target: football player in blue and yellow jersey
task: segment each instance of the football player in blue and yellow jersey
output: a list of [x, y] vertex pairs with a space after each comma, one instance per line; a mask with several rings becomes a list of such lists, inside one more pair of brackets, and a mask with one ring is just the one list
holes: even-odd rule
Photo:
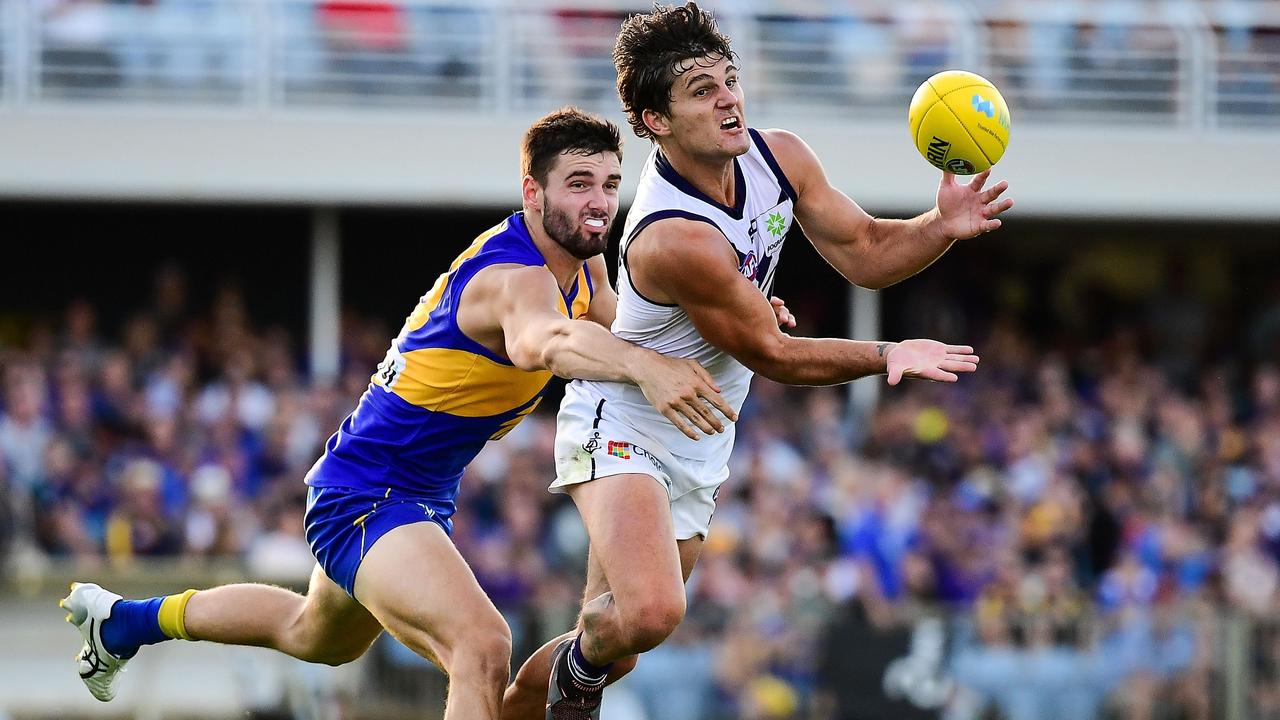
[[324, 454], [307, 475], [306, 535], [318, 563], [305, 596], [267, 585], [241, 584], [142, 600], [124, 600], [94, 584], [76, 584], [62, 604], [86, 640], [78, 661], [81, 677], [97, 699], [113, 698], [119, 671], [141, 646], [175, 638], [274, 648], [302, 660], [337, 665], [360, 657], [384, 629], [415, 651], [437, 663], [451, 678], [445, 719], [498, 719], [510, 664], [510, 630], [449, 538], [462, 471], [488, 440], [500, 438], [537, 406], [552, 375], [636, 383], [651, 403], [691, 437], [724, 430], [718, 416], [736, 417], [704, 369], [692, 361], [667, 358], [617, 339], [608, 331], [617, 304], [601, 257], [618, 204], [622, 145], [615, 125], [567, 107], [537, 121], [523, 141], [523, 209], [476, 239], [442, 274], [407, 319], [356, 408], [327, 443]]

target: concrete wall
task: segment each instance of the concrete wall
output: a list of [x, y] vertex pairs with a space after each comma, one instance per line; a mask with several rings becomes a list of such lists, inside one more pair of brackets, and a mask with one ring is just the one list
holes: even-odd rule
[[[458, 206], [511, 204], [518, 193], [518, 143], [529, 118], [508, 116], [498, 119], [458, 115], [333, 112], [297, 114], [148, 109], [61, 108], [54, 106], [0, 112], [0, 198], [137, 200]], [[1009, 151], [995, 174], [1010, 179], [1020, 215], [1083, 217], [1280, 219], [1280, 180], [1270, 164], [1280, 153], [1280, 133], [1229, 131], [1202, 133], [1154, 128], [1053, 127], [1015, 124]], [[801, 134], [817, 150], [834, 182], [872, 212], [905, 214], [931, 206], [938, 173], [913, 151], [904, 123], [876, 122], [844, 125], [798, 120], [782, 125]], [[649, 144], [628, 135], [624, 196], [628, 198]]]

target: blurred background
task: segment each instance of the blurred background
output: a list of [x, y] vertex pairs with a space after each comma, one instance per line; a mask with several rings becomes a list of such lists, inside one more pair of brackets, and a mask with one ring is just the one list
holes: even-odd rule
[[[741, 419], [738, 446], [680, 631], [606, 695], [608, 720], [1147, 719], [1280, 719], [1280, 179], [1280, 3], [1269, 1], [708, 0], [741, 56], [750, 125], [788, 127], [814, 145], [834, 182], [876, 215], [909, 216], [930, 208], [938, 179], [907, 138], [906, 105], [918, 83], [942, 68], [976, 70], [1000, 87], [1013, 113], [1012, 143], [995, 176], [1009, 179], [1018, 205], [999, 232], [961, 243], [921, 275], [878, 293], [850, 289], [800, 237], [793, 238], [775, 284], [807, 334], [894, 339], [923, 336], [976, 345], [982, 369], [951, 387], [914, 383], [891, 389], [876, 377], [834, 389], [787, 388], [758, 380]], [[140, 653], [113, 704], [98, 704], [82, 689], [69, 661], [81, 642], [54, 603], [71, 579], [92, 579], [134, 597], [253, 578], [301, 588], [313, 562], [302, 536], [303, 475], [362, 391], [404, 316], [457, 252], [518, 205], [519, 138], [532, 118], [571, 102], [620, 121], [609, 54], [620, 19], [643, 1], [0, 0], [0, 674], [0, 719], [438, 718], [446, 682], [434, 669], [386, 637], [350, 667], [310, 667], [264, 651], [173, 642]], [[548, 493], [558, 390], [539, 412], [481, 455], [464, 477], [455, 540], [513, 629], [516, 661], [573, 624], [583, 581], [586, 535], [571, 504]], [[623, 197], [630, 198], [648, 143], [629, 137]]]

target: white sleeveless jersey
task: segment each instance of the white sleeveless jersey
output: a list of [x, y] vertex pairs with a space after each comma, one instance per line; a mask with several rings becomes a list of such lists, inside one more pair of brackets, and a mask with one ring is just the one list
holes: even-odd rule
[[[730, 405], [738, 411], [745, 400], [753, 373], [731, 356], [706, 342], [681, 307], [647, 300], [631, 283], [627, 263], [627, 247], [648, 225], [661, 219], [678, 218], [706, 223], [718, 229], [736, 253], [740, 272], [769, 297], [781, 250], [792, 223], [796, 195], [759, 132], [750, 128], [751, 150], [735, 159], [735, 207], [727, 207], [708, 197], [679, 175], [657, 147], [650, 155], [641, 174], [635, 199], [627, 218], [620, 248], [617, 313], [611, 331], [624, 340], [668, 356], [695, 359], [712, 374]], [[722, 454], [726, 463], [734, 435], [731, 423], [722, 434], [691, 442], [652, 407], [635, 385], [621, 383], [576, 380], [568, 386], [566, 402], [606, 400], [609, 412], [661, 444], [678, 457], [709, 460]]]

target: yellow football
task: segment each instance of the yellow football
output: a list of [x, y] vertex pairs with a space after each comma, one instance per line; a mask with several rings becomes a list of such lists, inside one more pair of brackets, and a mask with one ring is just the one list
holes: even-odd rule
[[1007, 147], [1010, 131], [1010, 114], [1004, 99], [992, 83], [977, 74], [958, 70], [949, 70], [934, 75], [924, 82], [913, 95], [909, 111], [909, 126], [914, 144], [925, 159], [939, 169], [961, 175], [969, 175], [984, 171], [1000, 160]]

